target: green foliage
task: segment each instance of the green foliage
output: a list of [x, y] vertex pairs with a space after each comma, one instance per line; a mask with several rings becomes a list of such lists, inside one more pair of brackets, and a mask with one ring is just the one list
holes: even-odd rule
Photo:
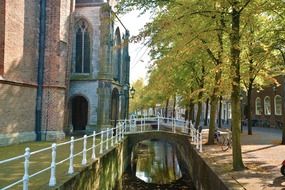
[[285, 69], [285, 24], [284, 20], [285, 10], [285, 2], [273, 0], [170, 0], [145, 0], [141, 1], [123, 0], [120, 8], [128, 11], [136, 8], [144, 11], [150, 8], [157, 11], [155, 19], [146, 25], [143, 31], [133, 39], [138, 40], [147, 40], [154, 63], [150, 68], [149, 82], [144, 91], [145, 100], [153, 104], [163, 102], [173, 96], [179, 96], [186, 105], [190, 100], [197, 103], [205, 100], [210, 97], [214, 101], [219, 95], [232, 100], [232, 112], [234, 123], [233, 129], [234, 143], [234, 168], [239, 169], [243, 167], [241, 157], [239, 129], [240, 114], [239, 97], [241, 89], [246, 90], [252, 86], [261, 88], [266, 85], [276, 83], [275, 77], [284, 74]]

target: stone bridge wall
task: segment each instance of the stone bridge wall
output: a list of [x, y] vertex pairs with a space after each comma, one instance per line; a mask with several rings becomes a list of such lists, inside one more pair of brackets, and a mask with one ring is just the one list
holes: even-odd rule
[[110, 150], [97, 160], [82, 169], [78, 172], [77, 172], [70, 178], [53, 189], [64, 190], [105, 190], [112, 190], [116, 185], [121, 186], [122, 184], [117, 183], [125, 170], [127, 166], [127, 160], [128, 155], [126, 151], [127, 149], [127, 139], [116, 146], [116, 148]]
[[[90, 190], [113, 189], [116, 183], [123, 173], [131, 160], [130, 156], [134, 146], [139, 142], [144, 140], [153, 139], [164, 140], [176, 147], [178, 160], [182, 173], [190, 175], [197, 190], [227, 190], [229, 189], [214, 171], [210, 168], [208, 163], [200, 157], [199, 153], [195, 149], [193, 145], [191, 145], [190, 139], [187, 135], [175, 134], [168, 132], [159, 131], [159, 132], [153, 131], [155, 132], [147, 132], [135, 134], [128, 134], [126, 139], [114, 149], [111, 150], [105, 154], [100, 158], [91, 164], [74, 174], [75, 175], [54, 189], [67, 190], [73, 189], [76, 190]], [[123, 184], [116, 184], [120, 186]]]
[[177, 151], [177, 156], [180, 167], [183, 173], [189, 174], [192, 179], [195, 186], [197, 190], [227, 190], [229, 189], [219, 177], [200, 156], [199, 154], [191, 143], [191, 139], [188, 136], [180, 134], [175, 134], [167, 132], [160, 131], [158, 132], [147, 132], [139, 134], [128, 134], [128, 154], [130, 154], [133, 148], [138, 142], [149, 139], [154, 139], [163, 140], [175, 146]]

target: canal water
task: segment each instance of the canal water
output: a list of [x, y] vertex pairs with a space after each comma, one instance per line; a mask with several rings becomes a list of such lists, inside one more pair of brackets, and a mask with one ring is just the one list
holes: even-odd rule
[[183, 174], [180, 168], [176, 154], [176, 149], [170, 144], [166, 142], [158, 140], [146, 140], [148, 141], [143, 141], [137, 144], [132, 153], [131, 158], [131, 164], [123, 175], [122, 180], [113, 190], [161, 190], [194, 190], [192, 182], [190, 178], [187, 174]]

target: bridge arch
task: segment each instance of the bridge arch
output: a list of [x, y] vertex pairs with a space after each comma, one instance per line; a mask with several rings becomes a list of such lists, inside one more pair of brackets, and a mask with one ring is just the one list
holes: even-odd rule
[[[149, 140], [153, 139], [160, 140], [164, 141], [172, 145], [176, 150], [176, 151], [178, 162], [182, 172], [187, 172], [187, 166], [189, 169], [189, 159], [191, 144], [191, 138], [187, 135], [175, 133], [164, 131], [147, 131], [147, 132], [127, 134], [127, 155], [130, 155], [131, 155], [135, 147], [138, 143], [143, 141], [145, 140]], [[128, 164], [129, 163], [131, 163], [131, 157], [129, 156]]]

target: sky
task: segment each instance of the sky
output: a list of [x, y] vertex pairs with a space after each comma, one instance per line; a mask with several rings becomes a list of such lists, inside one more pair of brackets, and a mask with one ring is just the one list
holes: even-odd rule
[[[148, 55], [148, 48], [141, 43], [130, 43], [129, 46], [129, 53], [131, 57], [130, 68], [130, 82], [131, 84], [135, 81], [141, 78], [143, 78], [146, 82], [147, 68], [147, 67], [150, 63], [150, 58]], [[139, 11], [133, 11], [129, 13], [124, 15], [119, 16], [122, 22], [130, 32], [130, 36], [133, 36], [138, 34], [145, 24], [149, 21], [151, 16], [150, 13], [146, 13], [143, 15], [139, 15]]]

